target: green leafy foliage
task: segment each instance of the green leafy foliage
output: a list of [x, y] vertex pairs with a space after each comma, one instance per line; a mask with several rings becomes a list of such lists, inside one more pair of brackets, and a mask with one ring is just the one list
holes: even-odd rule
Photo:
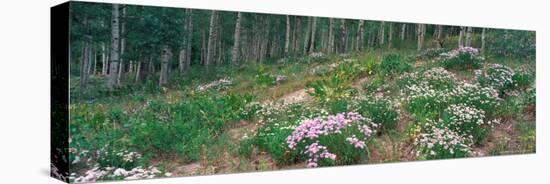
[[394, 130], [397, 128], [398, 122], [399, 113], [397, 112], [395, 107], [389, 99], [379, 98], [368, 98], [364, 100], [361, 100], [358, 104], [358, 109], [357, 111], [365, 117], [368, 117], [372, 119], [372, 121], [380, 125], [383, 132]]
[[488, 43], [488, 51], [495, 55], [503, 57], [534, 57], [536, 50], [536, 46], [535, 31], [504, 30], [491, 30], [491, 33], [489, 34], [487, 39]]
[[384, 57], [378, 68], [378, 71], [381, 75], [386, 76], [392, 77], [398, 74], [400, 74], [407, 71], [410, 71], [412, 67], [409, 63], [405, 62], [401, 55], [397, 54], [391, 54], [384, 56]]
[[480, 56], [480, 52], [478, 49], [470, 47], [460, 47], [454, 50], [441, 54], [441, 62], [442, 66], [446, 69], [458, 70], [475, 69], [479, 68], [485, 59], [484, 57]]

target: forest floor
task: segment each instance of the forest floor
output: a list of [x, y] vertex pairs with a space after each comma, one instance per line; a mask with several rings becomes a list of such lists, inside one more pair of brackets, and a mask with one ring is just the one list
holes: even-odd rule
[[[259, 87], [257, 79], [258, 74], [253, 72], [244, 72], [236, 74], [206, 76], [198, 80], [190, 80], [182, 87], [163, 88], [160, 93], [143, 96], [137, 95], [130, 95], [123, 97], [107, 97], [101, 100], [86, 102], [94, 105], [96, 111], [105, 111], [115, 104], [120, 105], [124, 113], [133, 113], [138, 112], [148, 106], [150, 101], [155, 100], [164, 102], [168, 104], [176, 104], [180, 103], [190, 96], [189, 91], [199, 85], [222, 78], [231, 77], [233, 84], [229, 87], [218, 91], [225, 93], [246, 94], [250, 93], [256, 97], [256, 101], [262, 106], [270, 106], [274, 104], [305, 104], [316, 106], [314, 97], [309, 94], [314, 90], [306, 86], [311, 82], [328, 77], [312, 74], [312, 69], [332, 66], [342, 62], [342, 58], [337, 57], [321, 63], [291, 64], [273, 64], [262, 66], [262, 70], [272, 73], [280, 73], [288, 78], [284, 82], [269, 86]], [[234, 122], [226, 122], [226, 127], [207, 145], [203, 145], [198, 153], [199, 157], [190, 161], [185, 155], [170, 153], [148, 158], [146, 165], [151, 166], [159, 166], [163, 171], [171, 176], [185, 176], [247, 172], [306, 168], [306, 161], [301, 161], [288, 164], [278, 164], [266, 150], [261, 149], [257, 146], [253, 146], [249, 156], [243, 156], [240, 152], [243, 137], [254, 137], [265, 124], [258, 118], [259, 114], [253, 114], [251, 119], [241, 119]], [[525, 107], [520, 117], [512, 115], [502, 117], [501, 123], [494, 127], [485, 141], [473, 148], [473, 156], [484, 156], [529, 153], [533, 153], [534, 147], [535, 107]], [[372, 144], [367, 145], [369, 153], [366, 159], [359, 164], [372, 164], [419, 160], [415, 150], [414, 141], [409, 134], [410, 128], [414, 125], [415, 117], [402, 105], [395, 107], [400, 112], [396, 128], [391, 131], [373, 137]], [[390, 97], [397, 99], [399, 90], [377, 91], [370, 93], [366, 91], [365, 85], [379, 79], [377, 75], [359, 75], [348, 84], [357, 91], [357, 96]], [[386, 52], [374, 51], [353, 56], [353, 59], [362, 61], [373, 60], [379, 61]], [[424, 69], [436, 67], [432, 60], [418, 59], [412, 62], [412, 71], [420, 71]], [[451, 71], [459, 81], [475, 82], [474, 71]], [[384, 78], [384, 84], [395, 86], [396, 78]], [[154, 117], [161, 120], [170, 119], [171, 115], [167, 115], [160, 113]], [[82, 167], [78, 173], [84, 173], [90, 168]], [[524, 66], [513, 63], [508, 66]], [[195, 76], [203, 75], [199, 70]], [[236, 70], [250, 70], [245, 67]]]

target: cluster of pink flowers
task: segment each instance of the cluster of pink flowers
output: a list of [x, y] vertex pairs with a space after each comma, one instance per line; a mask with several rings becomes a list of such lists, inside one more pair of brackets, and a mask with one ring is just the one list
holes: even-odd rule
[[354, 135], [351, 136], [353, 137], [349, 137], [345, 140], [349, 142], [348, 143], [352, 145], [356, 148], [358, 148], [362, 149], [366, 147], [365, 141], [360, 140]]
[[303, 153], [309, 156], [307, 167], [317, 167], [319, 159], [324, 158], [335, 160], [337, 156], [329, 151], [326, 146], [320, 144], [318, 139], [322, 136], [329, 136], [332, 134], [341, 134], [347, 128], [355, 128], [363, 135], [351, 135], [345, 140], [350, 144], [359, 149], [365, 149], [366, 145], [365, 140], [375, 132], [374, 128], [378, 125], [372, 122], [370, 119], [366, 118], [355, 112], [350, 112], [346, 113], [339, 113], [335, 115], [331, 115], [324, 117], [319, 117], [302, 121], [300, 125], [296, 127], [290, 136], [288, 136], [286, 142], [289, 148], [293, 150], [296, 149], [299, 143], [311, 143], [305, 147]]
[[320, 145], [318, 141], [316, 142], [311, 144], [307, 146], [306, 147], [304, 153], [308, 155], [309, 157], [307, 165], [307, 167], [316, 167], [318, 166], [317, 162], [318, 162], [320, 158], [324, 158], [334, 160], [336, 160], [336, 155], [332, 153], [329, 152], [326, 146], [324, 146]]

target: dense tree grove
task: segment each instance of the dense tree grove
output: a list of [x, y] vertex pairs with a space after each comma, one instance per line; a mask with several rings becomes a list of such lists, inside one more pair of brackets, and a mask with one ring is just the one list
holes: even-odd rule
[[[72, 76], [79, 76], [79, 94], [86, 94], [90, 76], [105, 77], [105, 90], [114, 90], [119, 86], [140, 85], [149, 82], [164, 86], [174, 83], [172, 76], [177, 75], [183, 80], [187, 71], [193, 67], [206, 67], [214, 65], [257, 63], [275, 61], [283, 58], [298, 57], [315, 53], [342, 53], [379, 48], [397, 48], [422, 50], [426, 48], [452, 48], [463, 46], [471, 46], [491, 51], [496, 55], [508, 55], [519, 50], [523, 53], [534, 53], [534, 38], [531, 32], [505, 31], [471, 27], [372, 21], [284, 15], [273, 15], [249, 13], [136, 6], [83, 3], [75, 3], [72, 11], [71, 22], [71, 72]], [[452, 37], [457, 37], [456, 43], [444, 42]], [[513, 45], [503, 45], [508, 41], [512, 41]], [[501, 36], [505, 41], [494, 39]]]

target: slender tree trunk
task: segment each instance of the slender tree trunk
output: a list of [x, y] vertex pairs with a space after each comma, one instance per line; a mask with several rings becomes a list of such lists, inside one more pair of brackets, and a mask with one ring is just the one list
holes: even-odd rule
[[328, 46], [328, 53], [330, 53], [334, 52], [334, 34], [333, 30], [334, 24], [334, 20], [333, 18], [329, 18], [329, 36], [328, 43], [329, 41]]
[[188, 26], [189, 17], [187, 14], [187, 10], [185, 11], [186, 15], [184, 24], [183, 29], [183, 34], [181, 35], [184, 35], [182, 39], [182, 48], [179, 53], [178, 62], [179, 69], [180, 75], [183, 75], [186, 69], [186, 60], [187, 52], [186, 54], [188, 41], [189, 38], [187, 36]]
[[87, 67], [88, 79], [90, 75], [93, 75], [92, 70], [91, 71], [93, 64], [92, 66], [93, 57], [92, 52], [93, 54], [93, 46], [91, 46], [91, 42], [88, 47], [89, 47], [88, 50], [88, 65]]
[[302, 28], [302, 19], [299, 17], [295, 17], [295, 24], [294, 35], [293, 50], [293, 54], [295, 55], [300, 52], [299, 41], [301, 36], [300, 31]]
[[160, 73], [159, 86], [162, 87], [168, 84], [168, 78], [169, 62], [172, 55], [171, 50], [168, 46], [163, 46], [160, 60], [161, 62], [161, 69]]
[[424, 41], [425, 34], [426, 30], [426, 25], [424, 24], [418, 24], [418, 36], [417, 51], [423, 50], [422, 49]]
[[389, 23], [389, 28], [388, 43], [388, 48], [391, 48], [392, 47], [393, 31], [393, 23]]
[[467, 27], [466, 36], [465, 43], [466, 41], [465, 45], [468, 47], [471, 47], [472, 37], [473, 28], [471, 27]]
[[291, 30], [290, 23], [290, 16], [288, 15], [286, 15], [286, 29], [285, 40], [285, 44], [284, 53], [285, 57], [288, 57], [289, 55], [290, 36], [290, 28]]
[[385, 21], [383, 21], [380, 23], [379, 34], [379, 46], [380, 46], [384, 45], [385, 33]]
[[222, 56], [223, 54], [222, 46], [221, 41], [219, 38], [223, 32], [220, 25], [221, 25], [219, 15], [219, 13], [217, 13], [216, 18], [215, 28], [216, 34], [213, 36], [215, 37], [214, 40], [216, 45], [215, 50], [215, 54], [214, 58], [216, 58], [214, 63], [215, 63], [218, 65], [223, 64]]
[[186, 48], [185, 67], [185, 72], [190, 68], [192, 56], [192, 52], [193, 28], [193, 24], [192, 9], [187, 9], [187, 28], [186, 33], [187, 31], [186, 44]]
[[116, 84], [118, 67], [119, 57], [119, 32], [120, 34], [119, 25], [119, 5], [117, 4], [113, 4], [112, 10], [112, 14], [111, 23], [112, 23], [111, 30], [111, 46], [110, 61], [111, 59], [110, 65], [109, 80], [108, 78], [107, 86], [109, 89], [113, 89]]
[[312, 17], [309, 17], [308, 19], [306, 31], [303, 45], [303, 54], [306, 55], [308, 51], [309, 42], [310, 40], [310, 36], [312, 25]]
[[102, 75], [106, 75], [107, 69], [106, 70], [107, 66], [106, 60], [107, 62], [106, 53], [105, 44], [103, 43], [101, 43], [102, 54], [101, 59], [102, 57], [102, 69], [101, 73]]
[[90, 50], [92, 39], [90, 28], [88, 20], [88, 17], [84, 17], [84, 26], [86, 30], [86, 33], [82, 51], [82, 57], [80, 65], [80, 92], [81, 96], [86, 93], [89, 74], [90, 57]]
[[483, 54], [485, 51], [485, 40], [486, 28], [484, 28], [482, 29], [481, 40], [481, 47], [480, 49]]
[[[231, 63], [234, 64], [238, 64], [239, 53], [240, 43], [240, 37], [241, 31], [240, 33], [241, 28], [242, 14], [243, 13], [239, 12], [238, 13], [236, 21], [234, 37], [234, 43], [232, 51], [232, 56]], [[288, 34], [287, 32], [287, 36], [288, 38]], [[288, 20], [288, 15], [287, 18]], [[287, 24], [288, 26], [288, 23]]]
[[465, 29], [464, 27], [460, 27], [460, 29], [458, 41], [458, 47], [462, 47], [464, 46], [463, 41], [464, 29]]
[[212, 11], [210, 20], [209, 31], [206, 59], [204, 65], [208, 67], [210, 65], [215, 62], [215, 52], [216, 42], [215, 38], [217, 33], [216, 32], [216, 21], [217, 13], [216, 11]]
[[339, 53], [344, 53], [346, 52], [347, 38], [347, 32], [345, 24], [345, 19], [341, 19], [340, 28], [340, 39], [338, 49]]
[[355, 40], [356, 48], [354, 48], [358, 51], [362, 50], [363, 48], [364, 29], [364, 20], [359, 20], [358, 23], [357, 33], [356, 38], [356, 42]]
[[180, 49], [178, 60], [179, 71], [181, 75], [183, 75], [186, 69], [186, 64], [185, 66], [186, 58], [186, 54], [187, 56], [186, 49], [182, 49], [181, 51]]
[[436, 36], [436, 48], [442, 48], [443, 46], [443, 41], [442, 37], [443, 33], [443, 25], [437, 25]]
[[141, 58], [137, 58], [139, 59], [137, 62], [137, 66], [135, 72], [136, 73], [135, 76], [135, 83], [138, 83], [140, 79], [140, 75], [142, 63]]
[[88, 78], [89, 72], [88, 74], [89, 56], [89, 45], [88, 40], [86, 40], [82, 49], [81, 61], [80, 66], [80, 94], [82, 95], [86, 93], [87, 87]]
[[401, 29], [400, 37], [401, 41], [404, 41], [405, 39], [406, 28], [406, 24], [404, 23], [403, 22]]
[[207, 49], [207, 44], [206, 31], [202, 31], [202, 35], [201, 40], [202, 38], [201, 46], [202, 44], [201, 48], [201, 52], [200, 63], [201, 65], [205, 65], [206, 61]]
[[96, 49], [94, 49], [93, 56], [94, 61], [92, 73], [94, 75], [96, 75], [97, 64], [97, 47], [95, 47]]
[[124, 70], [124, 64], [125, 46], [126, 42], [125, 41], [125, 35], [124, 37], [125, 31], [125, 23], [126, 9], [124, 5], [122, 8], [122, 15], [121, 32], [120, 30], [121, 37], [120, 41], [121, 39], [120, 45], [121, 43], [120, 50], [120, 62], [118, 72], [117, 81], [117, 85], [120, 85], [121, 81], [122, 74]]
[[109, 53], [109, 55], [106, 56], [106, 63], [107, 61], [106, 68], [106, 76], [108, 77], [110, 73], [110, 51], [109, 48], [107, 52]]
[[311, 54], [312, 53], [315, 51], [315, 45], [316, 31], [317, 23], [317, 19], [316, 17], [312, 17], [312, 23], [310, 39], [309, 53]]

